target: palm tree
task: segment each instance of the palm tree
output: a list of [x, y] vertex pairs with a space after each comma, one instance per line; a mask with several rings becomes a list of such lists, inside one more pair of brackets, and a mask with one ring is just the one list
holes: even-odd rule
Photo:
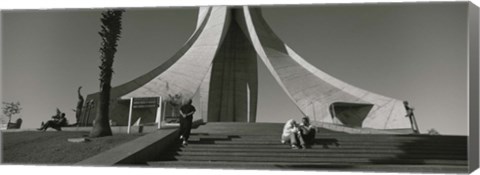
[[114, 54], [116, 53], [117, 41], [119, 40], [121, 31], [121, 22], [122, 14], [125, 10], [107, 10], [102, 13], [101, 23], [102, 21], [101, 30], [99, 33], [102, 39], [102, 47], [100, 50], [101, 55], [100, 78], [100, 90], [99, 109], [95, 119], [95, 123], [90, 133], [90, 137], [94, 137], [111, 136], [112, 134], [111, 129], [109, 123], [109, 104], [110, 98], [111, 80], [113, 71], [112, 67], [114, 59]]

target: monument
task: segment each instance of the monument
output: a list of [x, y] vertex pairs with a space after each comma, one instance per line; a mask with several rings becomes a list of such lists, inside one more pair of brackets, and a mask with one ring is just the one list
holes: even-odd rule
[[[256, 118], [258, 81], [257, 76], [257, 57], [266, 65], [270, 72], [289, 98], [295, 103], [301, 113], [319, 122], [340, 124], [351, 127], [360, 127], [380, 129], [400, 129], [411, 128], [409, 118], [405, 117], [407, 113], [402, 101], [377, 94], [358, 88], [333, 77], [313, 66], [303, 59], [275, 35], [263, 18], [259, 7], [233, 7], [216, 6], [214, 7], [200, 7], [196, 29], [186, 43], [173, 57], [149, 72], [131, 81], [111, 89], [110, 119], [119, 125], [127, 125], [130, 100], [135, 98], [162, 97], [166, 99], [174, 97], [181, 101], [185, 101], [199, 94], [200, 104], [197, 108], [205, 122], [255, 122]], [[82, 122], [91, 124], [96, 115], [96, 107], [91, 105], [84, 105], [89, 109], [83, 110]], [[87, 96], [86, 101], [90, 104], [98, 104], [98, 92]], [[142, 122], [153, 122], [155, 118], [142, 118]], [[146, 110], [144, 114], [154, 115], [155, 112]]]

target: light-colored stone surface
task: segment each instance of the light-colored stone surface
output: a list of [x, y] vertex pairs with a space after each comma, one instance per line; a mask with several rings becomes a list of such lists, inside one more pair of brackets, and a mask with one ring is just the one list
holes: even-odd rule
[[[121, 97], [123, 99], [128, 99], [132, 97], [150, 97], [174, 95], [180, 94], [185, 99], [191, 99], [199, 87], [202, 81], [208, 72], [214, 58], [223, 36], [223, 31], [226, 27], [223, 25], [227, 19], [227, 7], [212, 7], [211, 12], [201, 32], [192, 45], [177, 61], [166, 70], [148, 82], [133, 91], [126, 94]], [[195, 31], [200, 33], [200, 30]], [[201, 13], [205, 11], [202, 10]]]
[[[185, 99], [189, 99], [195, 94], [200, 94], [200, 108], [204, 121], [225, 121], [254, 122], [256, 118], [257, 76], [256, 54], [263, 61], [281, 87], [302, 113], [319, 122], [339, 124], [343, 123], [332, 115], [331, 104], [340, 102], [344, 103], [373, 105], [366, 116], [355, 116], [363, 120], [361, 127], [381, 129], [392, 129], [411, 128], [402, 101], [380, 95], [358, 88], [331, 76], [310, 64], [303, 59], [275, 35], [262, 17], [260, 9], [245, 6], [240, 8], [217, 7], [202, 7], [199, 11], [197, 26], [193, 35], [174, 57], [154, 70], [128, 83], [112, 89], [112, 97], [114, 101], [134, 97], [148, 97], [165, 96], [179, 94]], [[113, 104], [111, 110], [114, 116], [123, 121], [128, 110], [128, 103], [119, 101]], [[87, 101], [98, 97], [94, 94], [87, 97]], [[347, 114], [341, 121], [349, 120]], [[90, 114], [96, 114], [94, 109]]]
[[178, 129], [166, 129], [164, 130], [159, 130], [153, 133], [148, 134], [131, 141], [118, 146], [77, 163], [74, 165], [87, 166], [111, 166], [121, 164], [136, 164], [140, 163], [157, 158], [164, 150], [168, 149], [171, 145], [178, 137]]
[[303, 59], [277, 37], [265, 22], [258, 8], [245, 7], [243, 7], [246, 21], [246, 26], [252, 42], [258, 54], [277, 81], [288, 95], [295, 103], [304, 114], [309, 116], [315, 120], [328, 123], [333, 123], [332, 116], [329, 109], [330, 105], [336, 102], [351, 103], [372, 104], [373, 106], [363, 122], [362, 127], [382, 129], [407, 128], [411, 128], [408, 118], [405, 117], [406, 112], [402, 101], [369, 92], [353, 86], [339, 80], [314, 67]]
[[[255, 51], [249, 40], [242, 31], [239, 26], [241, 23], [233, 18], [229, 22], [229, 24], [225, 24], [228, 28], [222, 43], [213, 61], [211, 74], [206, 75], [210, 77], [210, 82], [208, 90], [208, 103], [207, 122], [256, 122], [257, 80], [257, 56]], [[237, 9], [231, 9], [230, 14], [235, 17]]]
[[408, 128], [404, 129], [382, 129], [362, 128], [354, 128], [348, 127], [338, 124], [327, 123], [319, 122], [312, 122], [312, 124], [316, 127], [328, 129], [333, 131], [346, 132], [344, 133], [355, 134], [413, 134], [412, 130]]

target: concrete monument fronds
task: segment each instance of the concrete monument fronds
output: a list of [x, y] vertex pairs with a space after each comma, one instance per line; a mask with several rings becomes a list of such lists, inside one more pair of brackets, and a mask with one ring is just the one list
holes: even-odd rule
[[[180, 96], [182, 101], [190, 100], [197, 93], [200, 97], [200, 107], [203, 120], [209, 122], [256, 122], [256, 117], [258, 89], [257, 68], [257, 57], [263, 62], [280, 86], [303, 114], [319, 122], [342, 124], [351, 127], [362, 127], [380, 129], [390, 129], [411, 128], [406, 112], [403, 101], [373, 93], [356, 87], [333, 77], [310, 64], [298, 55], [275, 34], [263, 18], [259, 7], [232, 7], [217, 6], [213, 7], [200, 7], [197, 25], [194, 32], [182, 48], [171, 58], [153, 70], [131, 81], [112, 89], [112, 101], [118, 101], [111, 106], [112, 119], [121, 125], [128, 114], [128, 102], [130, 98], [168, 96]], [[87, 101], [98, 99], [98, 94], [92, 94], [87, 97]]]

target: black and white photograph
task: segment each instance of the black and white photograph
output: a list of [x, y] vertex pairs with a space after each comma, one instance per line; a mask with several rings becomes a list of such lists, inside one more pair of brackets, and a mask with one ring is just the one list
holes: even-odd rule
[[1, 90], [2, 112], [0, 116], [1, 166], [16, 166], [107, 167], [189, 170], [256, 170], [266, 173], [278, 171], [330, 173], [338, 172], [468, 174], [479, 167], [479, 92], [479, 5], [468, 1], [446, 2], [404, 2], [291, 4], [211, 5], [140, 7], [21, 9], [4, 9], [0, 10], [1, 26]]

